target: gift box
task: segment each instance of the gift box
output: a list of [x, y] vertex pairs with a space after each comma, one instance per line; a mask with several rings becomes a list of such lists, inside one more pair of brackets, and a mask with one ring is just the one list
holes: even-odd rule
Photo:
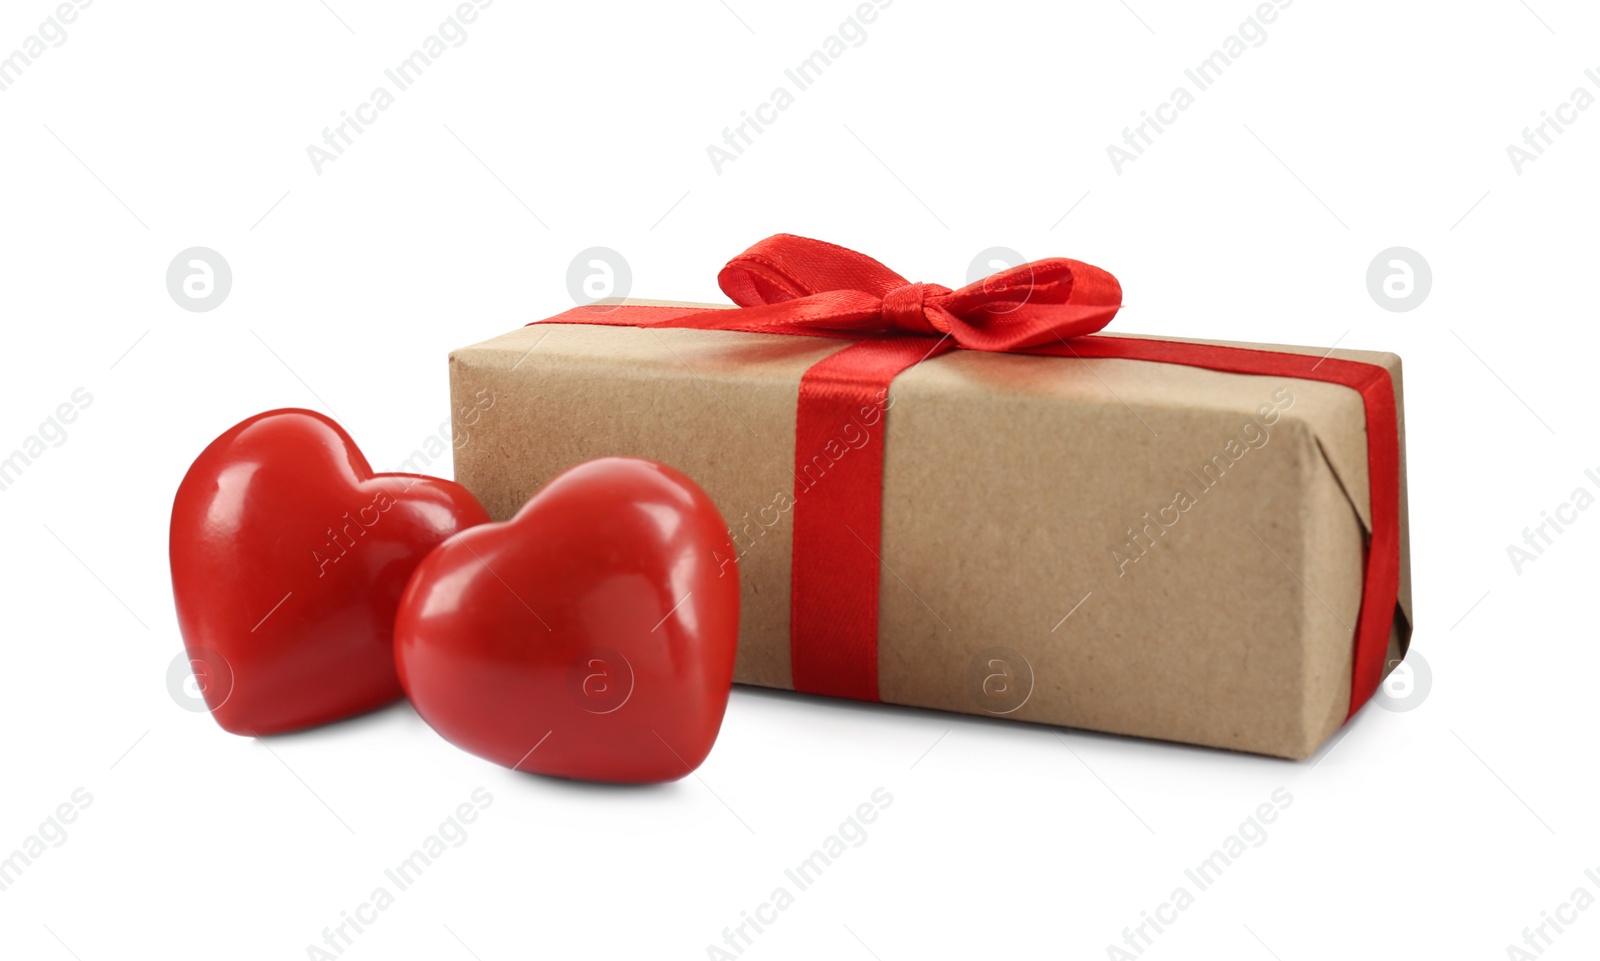
[[741, 629], [736, 682], [1304, 759], [1364, 703], [1403, 656], [1411, 632], [1400, 364], [1395, 354], [1101, 334], [1122, 296], [1112, 275], [1073, 260], [1038, 260], [958, 290], [909, 282], [873, 259], [835, 246], [780, 234], [731, 261], [718, 279], [737, 307], [629, 301], [582, 306], [451, 354], [456, 476], [501, 521], [565, 468], [597, 456], [632, 455], [668, 463], [696, 480], [721, 509], [735, 550], [713, 561], [741, 578]]

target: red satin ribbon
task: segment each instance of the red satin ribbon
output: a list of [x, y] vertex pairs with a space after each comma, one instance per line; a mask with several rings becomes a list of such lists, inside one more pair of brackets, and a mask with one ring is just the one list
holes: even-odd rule
[[[924, 359], [958, 348], [1066, 357], [1135, 359], [1235, 373], [1317, 380], [1346, 386], [1360, 393], [1366, 412], [1372, 529], [1353, 649], [1352, 715], [1381, 684], [1398, 591], [1400, 557], [1398, 420], [1391, 377], [1382, 366], [1290, 353], [1105, 336], [1087, 337], [1107, 325], [1120, 306], [1122, 288], [1110, 273], [1077, 261], [1055, 258], [1015, 266], [960, 289], [910, 282], [874, 259], [849, 249], [791, 235], [775, 235], [734, 258], [719, 274], [719, 286], [742, 309], [722, 310], [636, 306], [575, 308], [546, 322], [648, 327], [678, 327], [850, 338], [858, 342], [814, 364], [802, 377], [797, 417], [791, 610], [791, 657], [796, 691], [878, 701], [878, 632], [882, 465], [887, 391], [894, 377]], [[879, 433], [846, 457], [830, 457], [825, 453], [850, 421]], [[825, 462], [828, 482], [818, 483]]]

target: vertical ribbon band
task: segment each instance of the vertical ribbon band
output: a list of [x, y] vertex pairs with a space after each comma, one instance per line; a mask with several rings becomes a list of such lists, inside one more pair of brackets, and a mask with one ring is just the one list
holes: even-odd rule
[[[791, 576], [791, 661], [796, 691], [873, 701], [879, 700], [877, 647], [881, 553], [882, 476], [887, 437], [888, 388], [895, 376], [929, 357], [955, 348], [947, 339], [934, 342], [924, 337], [863, 340], [814, 364], [801, 378], [796, 428], [793, 557]], [[845, 425], [853, 420], [876, 429], [876, 435], [846, 457], [830, 457], [830, 449], [836, 450]]]

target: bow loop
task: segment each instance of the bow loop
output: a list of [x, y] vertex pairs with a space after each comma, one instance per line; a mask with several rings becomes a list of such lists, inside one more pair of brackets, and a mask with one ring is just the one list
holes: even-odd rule
[[863, 254], [837, 245], [789, 234], [779, 234], [762, 240], [728, 262], [718, 276], [719, 287], [740, 307], [751, 307], [781, 303], [829, 292], [851, 290], [864, 292], [881, 299], [893, 290], [906, 285], [908, 281], [881, 263]]

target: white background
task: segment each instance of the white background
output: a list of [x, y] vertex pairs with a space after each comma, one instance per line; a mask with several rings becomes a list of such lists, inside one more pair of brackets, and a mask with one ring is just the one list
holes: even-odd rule
[[[855, 9], [850, 1], [494, 5], [320, 175], [305, 152], [453, 11], [451, 3], [293, 0], [250, 9], [190, 1], [137, 5], [100, 0], [0, 95], [0, 453], [11, 451], [80, 386], [94, 396], [75, 424], [0, 495], [5, 620], [0, 707], [0, 855], [20, 844], [81, 786], [94, 800], [0, 897], [6, 957], [300, 958], [480, 785], [495, 798], [468, 834], [343, 951], [346, 958], [702, 957], [880, 785], [895, 798], [867, 834], [742, 951], [745, 958], [1102, 957], [1280, 786], [1294, 797], [1267, 834], [1146, 949], [1147, 958], [1502, 958], [1600, 866], [1594, 787], [1595, 567], [1600, 511], [1588, 511], [1519, 575], [1505, 550], [1600, 470], [1593, 415], [1598, 108], [1586, 111], [1519, 175], [1505, 150], [1600, 68], [1600, 12], [1578, 2], [1296, 3], [1120, 175], [1105, 153], [1255, 9], [1248, 0], [955, 5], [898, 0], [720, 176], [705, 153]], [[354, 722], [257, 744], [177, 705], [165, 675], [179, 649], [165, 555], [170, 499], [187, 464], [216, 433], [257, 410], [303, 405], [336, 413], [380, 469], [399, 463], [447, 418], [446, 352], [571, 306], [565, 272], [577, 251], [600, 244], [626, 255], [637, 296], [720, 301], [713, 277], [727, 257], [780, 230], [865, 250], [915, 279], [961, 285], [974, 254], [991, 246], [1085, 259], [1115, 271], [1127, 292], [1117, 331], [1394, 350], [1405, 358], [1417, 636], [1433, 685], [1413, 711], [1370, 706], [1316, 760], [1302, 764], [1094, 734], [736, 689], [719, 742], [698, 776], [650, 790], [592, 787], [514, 774], [452, 748], [402, 705]], [[235, 277], [229, 298], [210, 313], [180, 310], [164, 286], [169, 261], [197, 244], [223, 253]], [[1432, 293], [1411, 312], [1381, 310], [1364, 279], [1375, 253], [1402, 244], [1432, 264]], [[53, 4], [14, 0], [0, 10], [0, 57], [36, 31]], [[1545, 957], [1591, 957], [1600, 945], [1600, 910], [1589, 908], [1545, 949]]]

